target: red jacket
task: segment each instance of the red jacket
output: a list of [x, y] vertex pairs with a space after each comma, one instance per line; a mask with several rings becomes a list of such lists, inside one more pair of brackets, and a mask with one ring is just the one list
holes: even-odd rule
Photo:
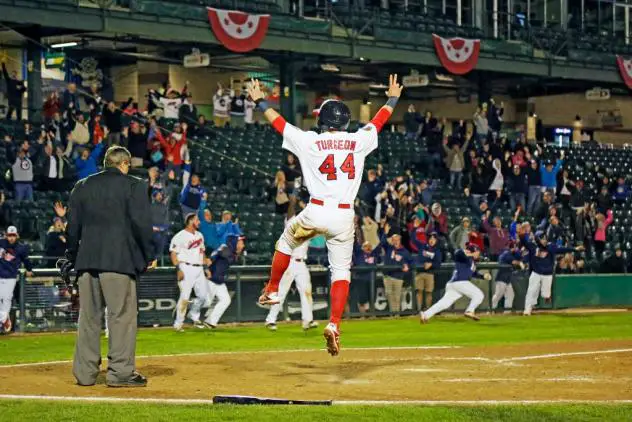
[[469, 242], [479, 247], [479, 248], [483, 253], [485, 251], [483, 235], [481, 233], [472, 231], [469, 236]]
[[180, 140], [175, 142], [176, 143], [171, 143], [172, 135], [169, 136], [168, 140], [164, 138], [160, 130], [155, 130], [155, 136], [159, 142], [162, 147], [165, 158], [165, 162], [167, 163], [171, 162], [175, 165], [182, 165], [184, 161], [183, 161], [181, 152], [184, 145], [186, 145], [186, 132], [183, 132]]

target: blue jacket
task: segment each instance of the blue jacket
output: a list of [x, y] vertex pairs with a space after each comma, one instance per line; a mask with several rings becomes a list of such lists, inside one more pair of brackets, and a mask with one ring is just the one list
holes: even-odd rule
[[[354, 244], [353, 259], [353, 267], [376, 267], [380, 260], [380, 248], [378, 247], [367, 253], [362, 250], [361, 246], [356, 243]], [[369, 272], [364, 271], [360, 272], [352, 272], [352, 279], [369, 280], [371, 273]]]
[[627, 199], [630, 195], [630, 189], [625, 183], [621, 185], [617, 184], [614, 191], [613, 198], [614, 199], [619, 201], [623, 201]]
[[201, 202], [203, 193], [207, 191], [200, 185], [196, 186], [192, 186], [188, 183], [181, 191], [180, 199], [180, 203], [185, 206], [194, 209], [199, 209]]
[[104, 147], [104, 143], [98, 143], [93, 149], [88, 158], [89, 159], [84, 160], [80, 157], [75, 158], [75, 166], [78, 174], [78, 178], [82, 179], [87, 177], [98, 172], [98, 160], [102, 152]]
[[541, 164], [540, 169], [542, 186], [549, 188], [557, 188], [557, 175], [561, 168], [563, 164], [563, 160], [558, 159], [553, 169], [549, 172], [547, 171], [544, 163]]
[[[414, 260], [417, 265], [417, 272], [432, 272], [440, 268], [442, 260], [442, 256], [440, 248], [436, 244], [434, 248], [427, 243], [420, 242], [411, 232], [410, 238], [419, 251], [415, 256]], [[431, 263], [432, 266], [428, 271], [423, 268], [425, 263]]]
[[498, 271], [496, 278], [496, 282], [501, 282], [510, 283], [511, 275], [513, 271], [513, 261], [522, 261], [522, 256], [519, 250], [513, 252], [509, 249], [505, 249], [500, 253], [498, 260], [499, 264], [503, 264], [512, 266], [512, 268], [507, 268], [501, 267]]
[[575, 251], [571, 248], [561, 247], [549, 242], [545, 248], [540, 247], [533, 242], [526, 242], [525, 245], [529, 252], [529, 265], [531, 271], [541, 275], [552, 275], [555, 264], [555, 255], [556, 255]]
[[226, 244], [223, 244], [217, 249], [213, 251], [210, 257], [212, 263], [210, 268], [211, 272], [211, 279], [210, 281], [216, 284], [225, 284], [229, 267], [236, 261], [237, 255], [235, 251], [238, 238], [237, 236], [229, 236]]
[[200, 225], [199, 230], [202, 234], [204, 238], [206, 248], [210, 250], [214, 250], [218, 248], [221, 244], [226, 242], [221, 242], [219, 237], [217, 228], [217, 224], [213, 222], [207, 222], [204, 217], [204, 212], [206, 208], [207, 202], [202, 200], [200, 207], [198, 211], [198, 216], [200, 220]]
[[28, 246], [18, 243], [10, 244], [7, 239], [0, 239], [0, 279], [17, 279], [18, 271], [22, 263], [23, 263], [27, 271], [31, 271], [33, 267], [29, 259], [28, 258], [29, 250]]
[[395, 266], [399, 266], [400, 269], [384, 271], [386, 276], [398, 279], [404, 279], [407, 272], [402, 271], [405, 264], [410, 268], [414, 264], [413, 259], [410, 253], [403, 245], [397, 249], [387, 243], [384, 238], [382, 245], [385, 251], [384, 262], [385, 265]]
[[448, 282], [469, 281], [473, 278], [483, 278], [482, 274], [478, 273], [476, 269], [476, 265], [474, 261], [471, 257], [468, 257], [462, 249], [456, 250], [454, 255], [455, 269], [453, 272], [452, 276]]
[[226, 223], [216, 223], [216, 229], [220, 244], [227, 243], [228, 236], [242, 236], [243, 233], [238, 223], [235, 223], [231, 221]]

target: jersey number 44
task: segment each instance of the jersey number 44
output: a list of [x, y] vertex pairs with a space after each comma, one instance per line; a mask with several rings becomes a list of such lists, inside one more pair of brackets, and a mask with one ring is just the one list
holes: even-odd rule
[[[337, 180], [338, 176], [334, 161], [334, 154], [329, 154], [320, 166], [319, 171], [323, 174], [327, 175], [327, 180]], [[355, 170], [354, 157], [353, 153], [349, 153], [345, 159], [340, 167], [340, 171], [347, 174], [348, 179], [355, 179]]]

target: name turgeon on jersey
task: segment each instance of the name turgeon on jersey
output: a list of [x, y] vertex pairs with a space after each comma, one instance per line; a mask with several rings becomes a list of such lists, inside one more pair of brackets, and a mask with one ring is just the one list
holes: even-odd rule
[[356, 141], [348, 140], [333, 140], [327, 139], [329, 140], [317, 140], [315, 143], [319, 151], [328, 150], [340, 150], [355, 151], [356, 145]]

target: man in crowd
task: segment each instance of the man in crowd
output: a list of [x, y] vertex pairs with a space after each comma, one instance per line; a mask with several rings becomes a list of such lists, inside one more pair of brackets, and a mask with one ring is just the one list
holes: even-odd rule
[[18, 78], [18, 73], [14, 69], [9, 76], [6, 66], [6, 58], [2, 58], [2, 69], [4, 78], [6, 82], [6, 88], [8, 100], [8, 108], [6, 116], [6, 120], [11, 120], [14, 111], [16, 114], [16, 121], [22, 121], [22, 106], [24, 93], [26, 92], [26, 87], [24, 81]]
[[20, 267], [24, 265], [27, 277], [33, 277], [32, 264], [28, 258], [29, 252], [28, 246], [21, 244], [18, 240], [18, 232], [16, 226], [9, 226], [6, 231], [4, 238], [0, 239], [0, 329], [5, 333], [9, 333], [12, 328], [12, 324], [10, 316], [13, 294], [17, 279]]
[[[371, 273], [367, 271], [356, 271], [352, 276], [354, 281], [350, 287], [350, 303], [356, 302], [359, 313], [367, 313], [370, 309], [370, 296], [371, 298], [370, 287]], [[366, 241], [359, 245], [357, 236], [354, 246], [353, 267], [368, 267], [375, 268], [380, 260], [380, 247], [373, 248], [370, 242]]]
[[510, 239], [509, 230], [502, 227], [502, 219], [498, 216], [493, 217], [493, 228], [490, 224], [488, 218], [484, 216], [482, 220], [482, 227], [485, 231], [489, 240], [489, 254], [492, 259], [496, 260], [502, 250], [508, 247]]
[[528, 183], [528, 202], [527, 211], [529, 215], [533, 215], [539, 207], [542, 195], [542, 183], [541, 174], [537, 160], [530, 160], [529, 166], [526, 170], [527, 177]]
[[404, 123], [406, 134], [406, 138], [412, 140], [416, 139], [419, 133], [420, 125], [423, 119], [420, 113], [416, 110], [414, 105], [410, 104], [407, 111], [404, 115]]
[[[389, 309], [391, 313], [399, 314], [401, 306], [401, 296], [404, 279], [409, 272], [413, 264], [413, 259], [409, 251], [403, 246], [400, 234], [394, 234], [382, 243], [385, 252], [384, 263], [387, 266], [394, 266], [398, 268], [384, 271], [384, 284], [385, 294], [389, 305]], [[389, 228], [385, 227], [385, 233], [389, 233]]]
[[415, 237], [411, 236], [411, 238], [418, 248], [418, 253], [415, 257], [415, 263], [417, 266], [417, 272], [415, 278], [415, 284], [417, 304], [417, 309], [422, 310], [429, 309], [432, 303], [432, 295], [434, 290], [435, 280], [435, 272], [440, 269], [442, 260], [441, 251], [438, 245], [438, 238], [436, 233], [430, 232], [428, 239], [428, 243], [424, 244], [417, 241]]
[[87, 148], [82, 148], [79, 156], [75, 160], [75, 166], [79, 180], [87, 177], [98, 172], [98, 163], [104, 148], [104, 144], [101, 140], [91, 151]]
[[102, 113], [102, 122], [107, 130], [107, 138], [106, 142], [108, 147], [121, 144], [121, 135], [123, 127], [121, 119], [122, 115], [122, 110], [116, 106], [115, 101], [109, 101], [104, 107]]
[[202, 185], [201, 187], [200, 177], [196, 174], [191, 175], [189, 183], [185, 185], [180, 194], [180, 202], [183, 216], [193, 213], [196, 213], [200, 207], [202, 200], [202, 196], [207, 192]]
[[556, 192], [557, 186], [557, 176], [562, 167], [564, 160], [564, 151], [562, 150], [560, 154], [560, 158], [556, 162], [554, 166], [550, 160], [542, 164], [540, 169], [541, 175], [541, 180], [543, 188], [554, 196]]
[[229, 110], [231, 102], [230, 91], [223, 88], [219, 82], [217, 91], [213, 97], [213, 120], [216, 127], [224, 127], [230, 120]]
[[18, 201], [33, 201], [33, 163], [29, 157], [29, 149], [28, 142], [26, 142], [21, 145], [16, 154], [10, 142], [7, 146], [6, 142], [4, 147], [7, 147], [7, 156], [8, 162], [13, 164], [11, 166], [15, 192], [15, 199]]

